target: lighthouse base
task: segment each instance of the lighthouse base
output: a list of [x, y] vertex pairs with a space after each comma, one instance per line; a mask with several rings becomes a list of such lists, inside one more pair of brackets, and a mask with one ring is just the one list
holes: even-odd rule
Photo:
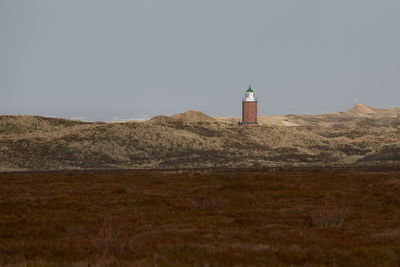
[[256, 122], [239, 122], [238, 125], [241, 126], [258, 126], [258, 123]]

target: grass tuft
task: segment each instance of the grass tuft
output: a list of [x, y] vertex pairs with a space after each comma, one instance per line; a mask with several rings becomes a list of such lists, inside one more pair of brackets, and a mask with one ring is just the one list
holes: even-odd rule
[[349, 207], [331, 206], [319, 208], [310, 212], [308, 219], [311, 227], [317, 227], [322, 228], [335, 227], [340, 228], [344, 220], [348, 218], [351, 214], [351, 210]]

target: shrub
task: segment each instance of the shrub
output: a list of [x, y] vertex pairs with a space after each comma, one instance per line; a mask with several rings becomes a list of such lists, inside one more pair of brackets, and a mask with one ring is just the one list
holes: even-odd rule
[[325, 228], [332, 227], [341, 227], [342, 224], [344, 220], [350, 216], [351, 212], [349, 207], [346, 207], [335, 206], [331, 207], [325, 207], [314, 210], [309, 214], [309, 218], [310, 226], [313, 227]]

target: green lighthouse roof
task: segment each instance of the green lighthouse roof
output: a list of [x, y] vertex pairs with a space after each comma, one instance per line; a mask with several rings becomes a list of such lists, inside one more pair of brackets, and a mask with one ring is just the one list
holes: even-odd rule
[[246, 92], [254, 92], [251, 87], [250, 85], [249, 88]]

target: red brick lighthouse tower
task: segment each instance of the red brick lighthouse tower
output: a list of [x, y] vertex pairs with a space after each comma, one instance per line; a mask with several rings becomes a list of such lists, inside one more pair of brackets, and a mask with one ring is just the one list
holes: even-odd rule
[[245, 98], [242, 99], [242, 122], [241, 124], [245, 126], [255, 125], [259, 124], [257, 122], [257, 99], [255, 98], [255, 94], [250, 85], [249, 88], [245, 93]]

